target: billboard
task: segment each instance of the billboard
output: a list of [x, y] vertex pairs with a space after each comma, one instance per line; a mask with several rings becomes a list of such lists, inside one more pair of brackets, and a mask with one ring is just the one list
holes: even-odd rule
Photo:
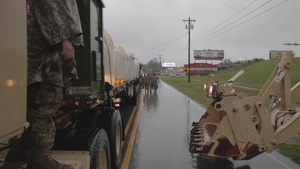
[[162, 63], [162, 67], [176, 67], [176, 64], [174, 63]]
[[213, 50], [207, 49], [209, 50], [194, 50], [194, 56], [195, 60], [223, 60], [224, 58], [224, 50]]
[[269, 58], [272, 59], [281, 58], [285, 52], [291, 52], [292, 53], [292, 57], [296, 56], [294, 55], [296, 54], [292, 51], [286, 50], [270, 50], [269, 54]]

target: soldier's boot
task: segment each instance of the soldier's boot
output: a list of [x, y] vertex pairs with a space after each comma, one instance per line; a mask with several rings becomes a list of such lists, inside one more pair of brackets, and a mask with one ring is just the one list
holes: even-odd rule
[[7, 154], [4, 161], [3, 165], [3, 169], [17, 169], [24, 165], [28, 162], [30, 155], [30, 151], [28, 150], [23, 142], [21, 142], [11, 148]]
[[54, 159], [48, 154], [33, 154], [28, 162], [27, 167], [27, 169], [74, 169], [74, 166], [70, 165], [62, 164], [57, 161]]

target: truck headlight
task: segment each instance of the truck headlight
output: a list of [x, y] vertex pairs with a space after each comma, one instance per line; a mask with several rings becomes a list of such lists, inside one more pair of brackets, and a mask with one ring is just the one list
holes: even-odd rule
[[204, 83], [203, 90], [207, 91], [207, 84], [205, 84]]
[[213, 90], [213, 85], [211, 85], [210, 84], [209, 89], [208, 91], [210, 95], [212, 94]]

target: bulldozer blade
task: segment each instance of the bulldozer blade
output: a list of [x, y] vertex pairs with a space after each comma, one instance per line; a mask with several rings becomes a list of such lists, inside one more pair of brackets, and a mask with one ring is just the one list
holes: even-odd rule
[[[265, 151], [264, 145], [260, 138], [261, 137], [257, 137], [257, 132], [254, 128], [252, 129], [247, 121], [247, 114], [241, 114], [242, 117], [237, 118], [234, 116], [240, 116], [239, 114], [230, 112], [226, 112], [222, 110], [217, 110], [213, 104], [211, 104], [205, 113], [201, 118], [197, 124], [192, 127], [190, 138], [190, 147], [189, 149], [191, 153], [197, 153], [201, 155], [216, 157], [229, 158], [231, 157], [235, 160], [243, 160], [250, 159]], [[241, 121], [237, 121], [237, 119], [241, 119]]]
[[[227, 116], [226, 118], [226, 113], [221, 112], [216, 112], [212, 105], [207, 109], [207, 111], [201, 118], [199, 122], [195, 124], [191, 130], [190, 147], [190, 153], [198, 153], [202, 155], [212, 156], [219, 157], [223, 157], [225, 158], [238, 156], [240, 154], [235, 140], [231, 129], [229, 123]], [[198, 135], [193, 135], [194, 132]]]

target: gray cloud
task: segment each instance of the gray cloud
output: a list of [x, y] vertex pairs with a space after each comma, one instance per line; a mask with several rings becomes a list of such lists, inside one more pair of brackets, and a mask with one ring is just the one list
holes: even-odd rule
[[[242, 0], [152, 0], [105, 0], [104, 17], [104, 27], [111, 35], [114, 41], [115, 45], [122, 46], [129, 52], [134, 54], [142, 63], [146, 63], [160, 54], [165, 62], [175, 62], [179, 67], [187, 62], [187, 48], [188, 36], [177, 38], [187, 33], [183, 19], [196, 19], [193, 30], [191, 30], [191, 62], [193, 62], [193, 50], [210, 49], [224, 49], [226, 56], [233, 61], [241, 59], [245, 60], [256, 58], [262, 58], [267, 59], [269, 50], [293, 50], [298, 57], [300, 57], [300, 46], [285, 46], [281, 44], [286, 42], [295, 43], [300, 43], [300, 22], [296, 19], [300, 14], [299, 8], [300, 4], [300, 0], [271, 0], [258, 0], [256, 1]], [[238, 14], [236, 13], [251, 3], [254, 3]], [[278, 3], [283, 3], [277, 7], [275, 7]], [[265, 2], [268, 5], [262, 6]], [[248, 12], [249, 15], [245, 16]]]

